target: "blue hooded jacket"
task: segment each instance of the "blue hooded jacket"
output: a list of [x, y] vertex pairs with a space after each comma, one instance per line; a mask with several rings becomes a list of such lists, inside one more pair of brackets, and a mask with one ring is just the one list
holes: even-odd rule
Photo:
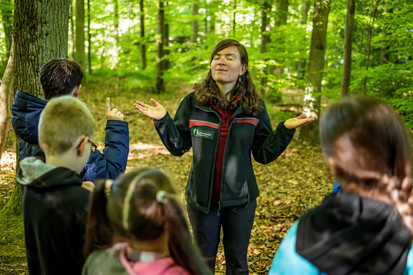
[[[128, 123], [124, 121], [108, 120], [106, 125], [105, 146], [103, 150], [103, 155], [99, 150], [92, 151], [88, 162], [80, 175], [83, 181], [94, 181], [98, 179], [115, 179], [120, 173], [125, 172], [129, 150], [129, 140]], [[44, 159], [44, 153], [38, 144], [38, 126], [41, 113], [48, 102], [27, 93], [18, 90], [11, 108], [12, 114], [12, 125], [19, 139], [19, 153], [20, 161], [29, 156], [33, 156]]]

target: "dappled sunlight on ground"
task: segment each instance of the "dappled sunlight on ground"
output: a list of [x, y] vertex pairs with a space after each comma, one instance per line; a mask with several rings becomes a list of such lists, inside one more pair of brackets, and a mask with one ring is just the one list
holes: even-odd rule
[[2, 154], [0, 163], [1, 171], [4, 172], [15, 172], [16, 164], [15, 166], [16, 160], [16, 152], [11, 150], [7, 150]]

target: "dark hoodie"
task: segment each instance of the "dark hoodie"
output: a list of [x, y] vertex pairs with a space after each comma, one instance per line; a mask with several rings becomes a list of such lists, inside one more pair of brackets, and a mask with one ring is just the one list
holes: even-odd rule
[[328, 274], [403, 274], [406, 268], [407, 258], [411, 245], [412, 236], [410, 231], [404, 224], [395, 207], [381, 201], [359, 196], [355, 194], [340, 194], [335, 196], [328, 196], [320, 206], [310, 211], [300, 219], [297, 230], [296, 252], [313, 264], [320, 270]]
[[[84, 181], [94, 181], [97, 179], [114, 179], [121, 173], [125, 171], [129, 149], [129, 140], [128, 123], [124, 121], [108, 120], [106, 125], [105, 146], [102, 154], [97, 150], [91, 151], [88, 162], [80, 175]], [[14, 101], [11, 108], [12, 112], [12, 125], [19, 139], [19, 155], [21, 160], [27, 157], [35, 156], [44, 160], [44, 153], [38, 145], [38, 126], [41, 113], [46, 106], [47, 102], [41, 99], [21, 91], [17, 91]]]
[[23, 185], [23, 216], [25, 232], [26, 254], [30, 274], [80, 274], [85, 260], [82, 251], [84, 240], [88, 204], [90, 192], [81, 187], [83, 181], [75, 172], [66, 168], [48, 165], [33, 157], [29, 157], [20, 162], [21, 170], [17, 179], [19, 183]]

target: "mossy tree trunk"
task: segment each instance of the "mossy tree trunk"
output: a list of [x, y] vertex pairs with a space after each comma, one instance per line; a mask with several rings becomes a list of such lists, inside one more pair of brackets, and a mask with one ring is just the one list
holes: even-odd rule
[[[41, 88], [39, 78], [39, 71], [41, 66], [49, 60], [54, 58], [67, 57], [68, 45], [68, 36], [69, 0], [56, 0], [52, 1], [34, 0], [29, 1], [23, 0], [16, 0], [14, 8], [14, 18], [13, 29], [14, 37], [13, 48], [15, 57], [14, 91], [20, 90], [41, 98]], [[1, 210], [0, 215], [2, 217], [21, 213], [22, 192], [20, 186], [16, 182], [12, 195], [5, 207]]]
[[[320, 118], [321, 108], [322, 83], [324, 68], [326, 47], [327, 45], [327, 31], [328, 19], [330, 8], [330, 0], [319, 0], [314, 3], [313, 29], [312, 32], [308, 70], [307, 79], [308, 84], [306, 88], [306, 92], [304, 106], [304, 111]], [[300, 129], [300, 137], [310, 143], [314, 145], [319, 143], [319, 132], [318, 130], [319, 124], [317, 119], [316, 121]]]

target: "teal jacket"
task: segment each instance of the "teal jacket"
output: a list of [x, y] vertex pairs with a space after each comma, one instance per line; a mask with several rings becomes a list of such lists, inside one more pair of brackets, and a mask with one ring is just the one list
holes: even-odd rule
[[[281, 155], [292, 139], [295, 131], [287, 129], [282, 122], [273, 130], [268, 114], [264, 105], [264, 110], [256, 116], [245, 113], [240, 105], [235, 111], [231, 119], [224, 155], [221, 184], [220, 207], [243, 206], [258, 198], [259, 192], [251, 161], [251, 152], [256, 161], [263, 164], [269, 163]], [[186, 189], [186, 199], [192, 206], [205, 213], [209, 212], [211, 202], [214, 174], [215, 161], [221, 124], [219, 115], [210, 104], [203, 106], [196, 104], [193, 93], [189, 93], [182, 101], [173, 120], [169, 114], [159, 120], [154, 120], [155, 127], [162, 141], [172, 155], [181, 156], [193, 147], [193, 159]]]
[[[297, 231], [298, 221], [291, 226], [291, 227], [282, 241], [273, 260], [270, 270], [268, 275], [300, 275], [304, 274], [309, 275], [322, 275], [327, 274], [322, 272], [315, 266], [309, 261], [304, 258], [296, 252], [296, 235]], [[407, 258], [407, 262], [406, 269], [404, 274], [413, 275], [413, 253], [411, 247]]]
[[278, 275], [285, 274], [289, 275], [302, 274], [310, 275], [314, 274], [413, 274], [412, 233], [403, 223], [400, 216], [394, 207], [383, 202], [363, 197], [353, 194], [341, 194], [327, 197], [321, 205], [305, 214], [300, 220], [295, 222], [289, 230], [281, 243], [273, 260], [270, 270], [269, 275]]

